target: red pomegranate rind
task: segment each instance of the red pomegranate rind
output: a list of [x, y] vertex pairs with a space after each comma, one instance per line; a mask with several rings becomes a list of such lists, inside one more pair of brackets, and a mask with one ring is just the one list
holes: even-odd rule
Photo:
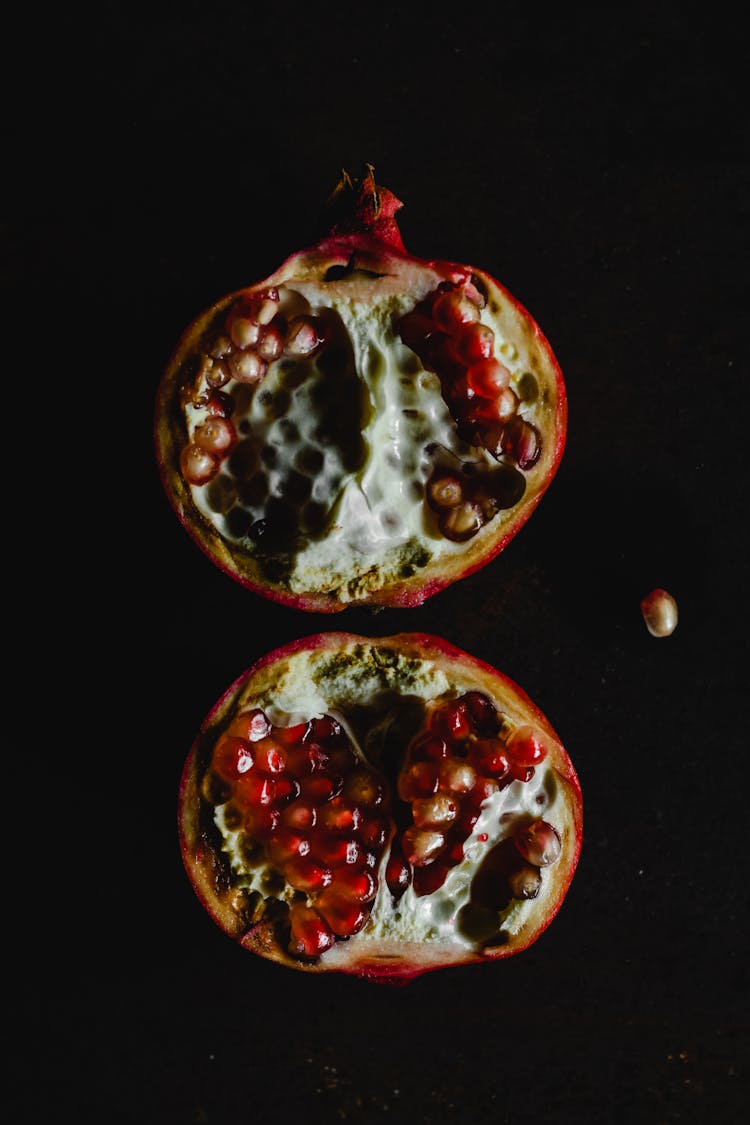
[[[267, 654], [235, 680], [206, 718], [185, 763], [179, 789], [179, 830], [181, 851], [187, 872], [202, 904], [219, 927], [252, 952], [300, 971], [350, 973], [374, 980], [401, 982], [439, 967], [505, 958], [528, 947], [549, 925], [563, 902], [578, 862], [582, 830], [581, 790], [572, 763], [546, 717], [521, 689], [501, 673], [438, 637], [412, 633], [374, 640], [347, 633], [325, 633], [301, 639]], [[514, 728], [534, 727], [546, 746], [545, 768], [551, 771], [556, 791], [552, 829], [560, 839], [560, 855], [542, 871], [544, 891], [512, 933], [503, 933], [503, 942], [471, 945], [446, 939], [408, 940], [393, 935], [388, 928], [368, 933], [369, 913], [387, 881], [399, 877], [387, 863], [391, 838], [399, 845], [404, 829], [395, 827], [391, 816], [396, 794], [387, 794], [382, 808], [390, 826], [373, 847], [377, 866], [350, 868], [337, 885], [320, 886], [306, 900], [300, 891], [284, 905], [269, 894], [265, 909], [239, 889], [214, 821], [214, 805], [204, 795], [214, 746], [239, 713], [245, 713], [297, 684], [300, 675], [318, 676], [331, 695], [341, 700], [337, 677], [341, 675], [346, 697], [353, 705], [360, 683], [383, 682], [392, 696], [395, 683], [407, 687], [412, 666], [442, 683], [446, 676], [458, 695], [475, 692], [492, 701]], [[296, 918], [297, 947], [290, 950], [288, 905], [293, 901], [300, 903]], [[413, 891], [389, 884], [382, 901], [391, 893], [394, 905], [413, 900]], [[300, 955], [300, 949], [318, 942], [325, 951], [318, 957]], [[346, 940], [330, 939], [330, 927], [344, 933]], [[403, 861], [399, 847], [395, 847], [396, 870]], [[516, 840], [516, 851], [523, 852], [524, 843]], [[353, 675], [362, 668], [364, 679]], [[520, 825], [529, 828], [529, 816]], [[332, 858], [328, 851], [319, 862]]]
[[[532, 515], [556, 473], [564, 450], [567, 425], [567, 400], [562, 373], [546, 337], [522, 304], [486, 271], [455, 262], [418, 258], [405, 252], [394, 216], [400, 204], [391, 193], [375, 184], [371, 172], [362, 181], [343, 190], [339, 214], [328, 235], [316, 244], [289, 257], [270, 278], [228, 294], [199, 316], [185, 331], [168, 363], [156, 395], [154, 432], [158, 465], [167, 498], [187, 532], [209, 559], [245, 588], [279, 603], [312, 612], [337, 613], [355, 603], [415, 607], [447, 586], [486, 565], [502, 551]], [[509, 427], [483, 419], [479, 429], [485, 449], [517, 466], [523, 479], [522, 497], [482, 507], [478, 519], [464, 518], [454, 533], [455, 514], [435, 519], [431, 543], [440, 544], [441, 536], [463, 545], [456, 553], [422, 552], [411, 538], [407, 543], [412, 553], [398, 563], [398, 551], [387, 564], [370, 555], [361, 569], [332, 590], [320, 586], [314, 567], [308, 582], [305, 569], [291, 582], [276, 563], [269, 567], [259, 555], [258, 529], [243, 529], [239, 539], [227, 537], [197, 504], [192, 485], [185, 477], [185, 464], [192, 466], [196, 487], [209, 482], [237, 446], [231, 435], [232, 420], [211, 432], [208, 449], [192, 446], [182, 400], [199, 356], [207, 356], [226, 327], [228, 315], [238, 306], [246, 307], [259, 295], [324, 283], [332, 300], [371, 302], [373, 288], [402, 295], [428, 270], [436, 285], [459, 286], [462, 292], [487, 293], [486, 309], [510, 347], [518, 346], [533, 385], [534, 426], [514, 438]], [[328, 532], [305, 530], [304, 518], [290, 514], [305, 498], [288, 502], [284, 493], [283, 518], [294, 523], [295, 544]], [[346, 271], [355, 260], [357, 268], [342, 280], [328, 280], [330, 271]], [[442, 367], [425, 363], [427, 370], [440, 373], [445, 388]], [[354, 412], [350, 420], [353, 427], [360, 424]], [[309, 491], [309, 480], [298, 486]]]

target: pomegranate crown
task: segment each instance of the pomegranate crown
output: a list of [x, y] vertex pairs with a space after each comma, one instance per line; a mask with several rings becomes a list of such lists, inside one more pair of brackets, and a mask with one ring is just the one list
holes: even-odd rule
[[375, 183], [374, 170], [372, 164], [364, 164], [360, 177], [352, 177], [346, 169], [342, 169], [340, 177], [327, 202], [326, 211], [329, 235], [335, 237], [357, 234], [367, 234], [386, 243], [395, 249], [404, 251], [404, 245], [394, 215], [404, 205], [393, 193]]

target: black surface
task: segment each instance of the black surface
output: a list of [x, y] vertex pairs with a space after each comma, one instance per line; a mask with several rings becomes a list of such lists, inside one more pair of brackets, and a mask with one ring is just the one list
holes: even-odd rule
[[[428, 1123], [735, 1123], [744, 1118], [748, 1093], [746, 657], [747, 155], [742, 97], [748, 63], [746, 43], [716, 7], [691, 17], [675, 4], [640, 17], [630, 6], [586, 16], [513, 7], [424, 15], [394, 6], [355, 8], [187, 4], [139, 15], [129, 4], [103, 4], [94, 19], [38, 25], [16, 46], [7, 174], [10, 259], [6, 307], [18, 308], [7, 387], [25, 381], [8, 426], [22, 442], [5, 494], [13, 525], [10, 552], [23, 558], [8, 602], [20, 609], [19, 644], [34, 702], [21, 711], [6, 799], [23, 817], [7, 862], [21, 901], [10, 973], [17, 1048], [4, 1098], [7, 1120], [228, 1125], [303, 1120]], [[570, 403], [569, 441], [559, 473], [531, 522], [492, 564], [413, 611], [350, 611], [334, 620], [265, 604], [216, 571], [181, 530], [160, 488], [151, 442], [151, 415], [159, 374], [181, 330], [222, 293], [264, 277], [309, 237], [342, 165], [356, 172], [365, 160], [404, 202], [399, 224], [409, 250], [477, 264], [497, 276], [540, 322], [564, 370]], [[408, 629], [436, 632], [504, 670], [540, 704], [570, 751], [584, 788], [585, 838], [579, 870], [557, 920], [531, 949], [504, 964], [430, 973], [402, 989], [290, 972], [241, 952], [203, 913], [184, 875], [177, 847], [174, 804], [181, 765], [198, 725], [219, 694], [253, 659], [286, 640], [330, 627], [380, 635]], [[639, 615], [640, 597], [663, 585], [679, 600], [680, 626], [669, 640], [651, 639]], [[26, 421], [30, 410], [45, 444], [30, 456]]]

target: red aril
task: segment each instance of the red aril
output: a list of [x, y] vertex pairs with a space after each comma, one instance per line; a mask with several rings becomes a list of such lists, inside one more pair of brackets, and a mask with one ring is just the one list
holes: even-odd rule
[[[201, 901], [220, 927], [253, 952], [298, 970], [347, 972], [379, 980], [404, 980], [432, 969], [505, 957], [524, 949], [546, 929], [562, 903], [575, 871], [581, 844], [582, 804], [576, 773], [557, 735], [538, 707], [505, 675], [438, 637], [412, 632], [376, 639], [345, 633], [322, 633], [274, 650], [237, 678], [208, 715], [186, 760], [179, 791], [179, 824], [183, 862]], [[271, 774], [272, 749], [283, 748], [284, 770]], [[261, 736], [251, 742], [232, 731]]]

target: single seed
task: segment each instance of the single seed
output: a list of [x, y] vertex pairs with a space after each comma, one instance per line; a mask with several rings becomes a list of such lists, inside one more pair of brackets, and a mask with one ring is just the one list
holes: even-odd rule
[[539, 819], [523, 826], [514, 837], [514, 843], [525, 860], [536, 867], [546, 866], [552, 864], [559, 858], [562, 848], [560, 836], [554, 827], [546, 821]]
[[537, 867], [529, 865], [524, 865], [509, 876], [509, 883], [512, 895], [517, 899], [532, 899], [537, 897], [541, 888], [542, 880], [541, 873]]
[[221, 388], [230, 380], [230, 372], [227, 364], [221, 360], [214, 360], [210, 369], [206, 371], [205, 376], [207, 384], [213, 388]]
[[435, 477], [429, 483], [427, 487], [427, 498], [431, 506], [439, 510], [453, 508], [457, 506], [463, 499], [463, 490], [461, 481], [457, 476], [448, 474]]
[[258, 341], [260, 337], [260, 326], [255, 320], [245, 317], [239, 316], [231, 320], [230, 331], [231, 340], [237, 348], [244, 349], [254, 346]]
[[650, 635], [659, 638], [670, 636], [678, 625], [678, 608], [675, 599], [664, 589], [656, 588], [643, 598], [641, 602], [641, 610], [644, 621]]
[[440, 530], [447, 539], [457, 542], [463, 542], [476, 535], [483, 525], [483, 518], [482, 513], [478, 505], [471, 501], [463, 501], [459, 504], [440, 513], [439, 522]]
[[452, 757], [445, 760], [440, 766], [439, 783], [441, 787], [455, 794], [466, 794], [474, 788], [477, 780], [476, 770], [466, 761], [462, 759]]
[[234, 378], [239, 382], [247, 384], [254, 384], [261, 380], [266, 373], [267, 365], [263, 359], [255, 352], [249, 351], [234, 353], [229, 360], [230, 369]]
[[439, 828], [447, 826], [455, 820], [458, 812], [458, 804], [447, 794], [440, 792], [431, 797], [419, 799], [414, 802], [412, 807], [414, 822], [418, 828]]
[[406, 830], [402, 839], [403, 852], [412, 866], [424, 866], [432, 862], [446, 848], [446, 839], [442, 832], [430, 829], [422, 829], [415, 826]]
[[195, 443], [191, 443], [183, 449], [180, 460], [182, 474], [190, 484], [199, 485], [205, 484], [215, 476], [219, 467], [219, 461], [215, 456]]
[[284, 354], [290, 356], [309, 356], [320, 346], [323, 340], [323, 336], [319, 321], [309, 316], [299, 316], [292, 319], [284, 347]]
[[224, 457], [237, 441], [235, 430], [231, 422], [224, 418], [216, 416], [210, 418], [204, 423], [196, 428], [194, 435], [194, 443], [204, 450], [219, 457]]
[[537, 766], [546, 757], [547, 749], [543, 736], [536, 728], [528, 725], [522, 725], [512, 734], [507, 744], [508, 752], [517, 766]]

